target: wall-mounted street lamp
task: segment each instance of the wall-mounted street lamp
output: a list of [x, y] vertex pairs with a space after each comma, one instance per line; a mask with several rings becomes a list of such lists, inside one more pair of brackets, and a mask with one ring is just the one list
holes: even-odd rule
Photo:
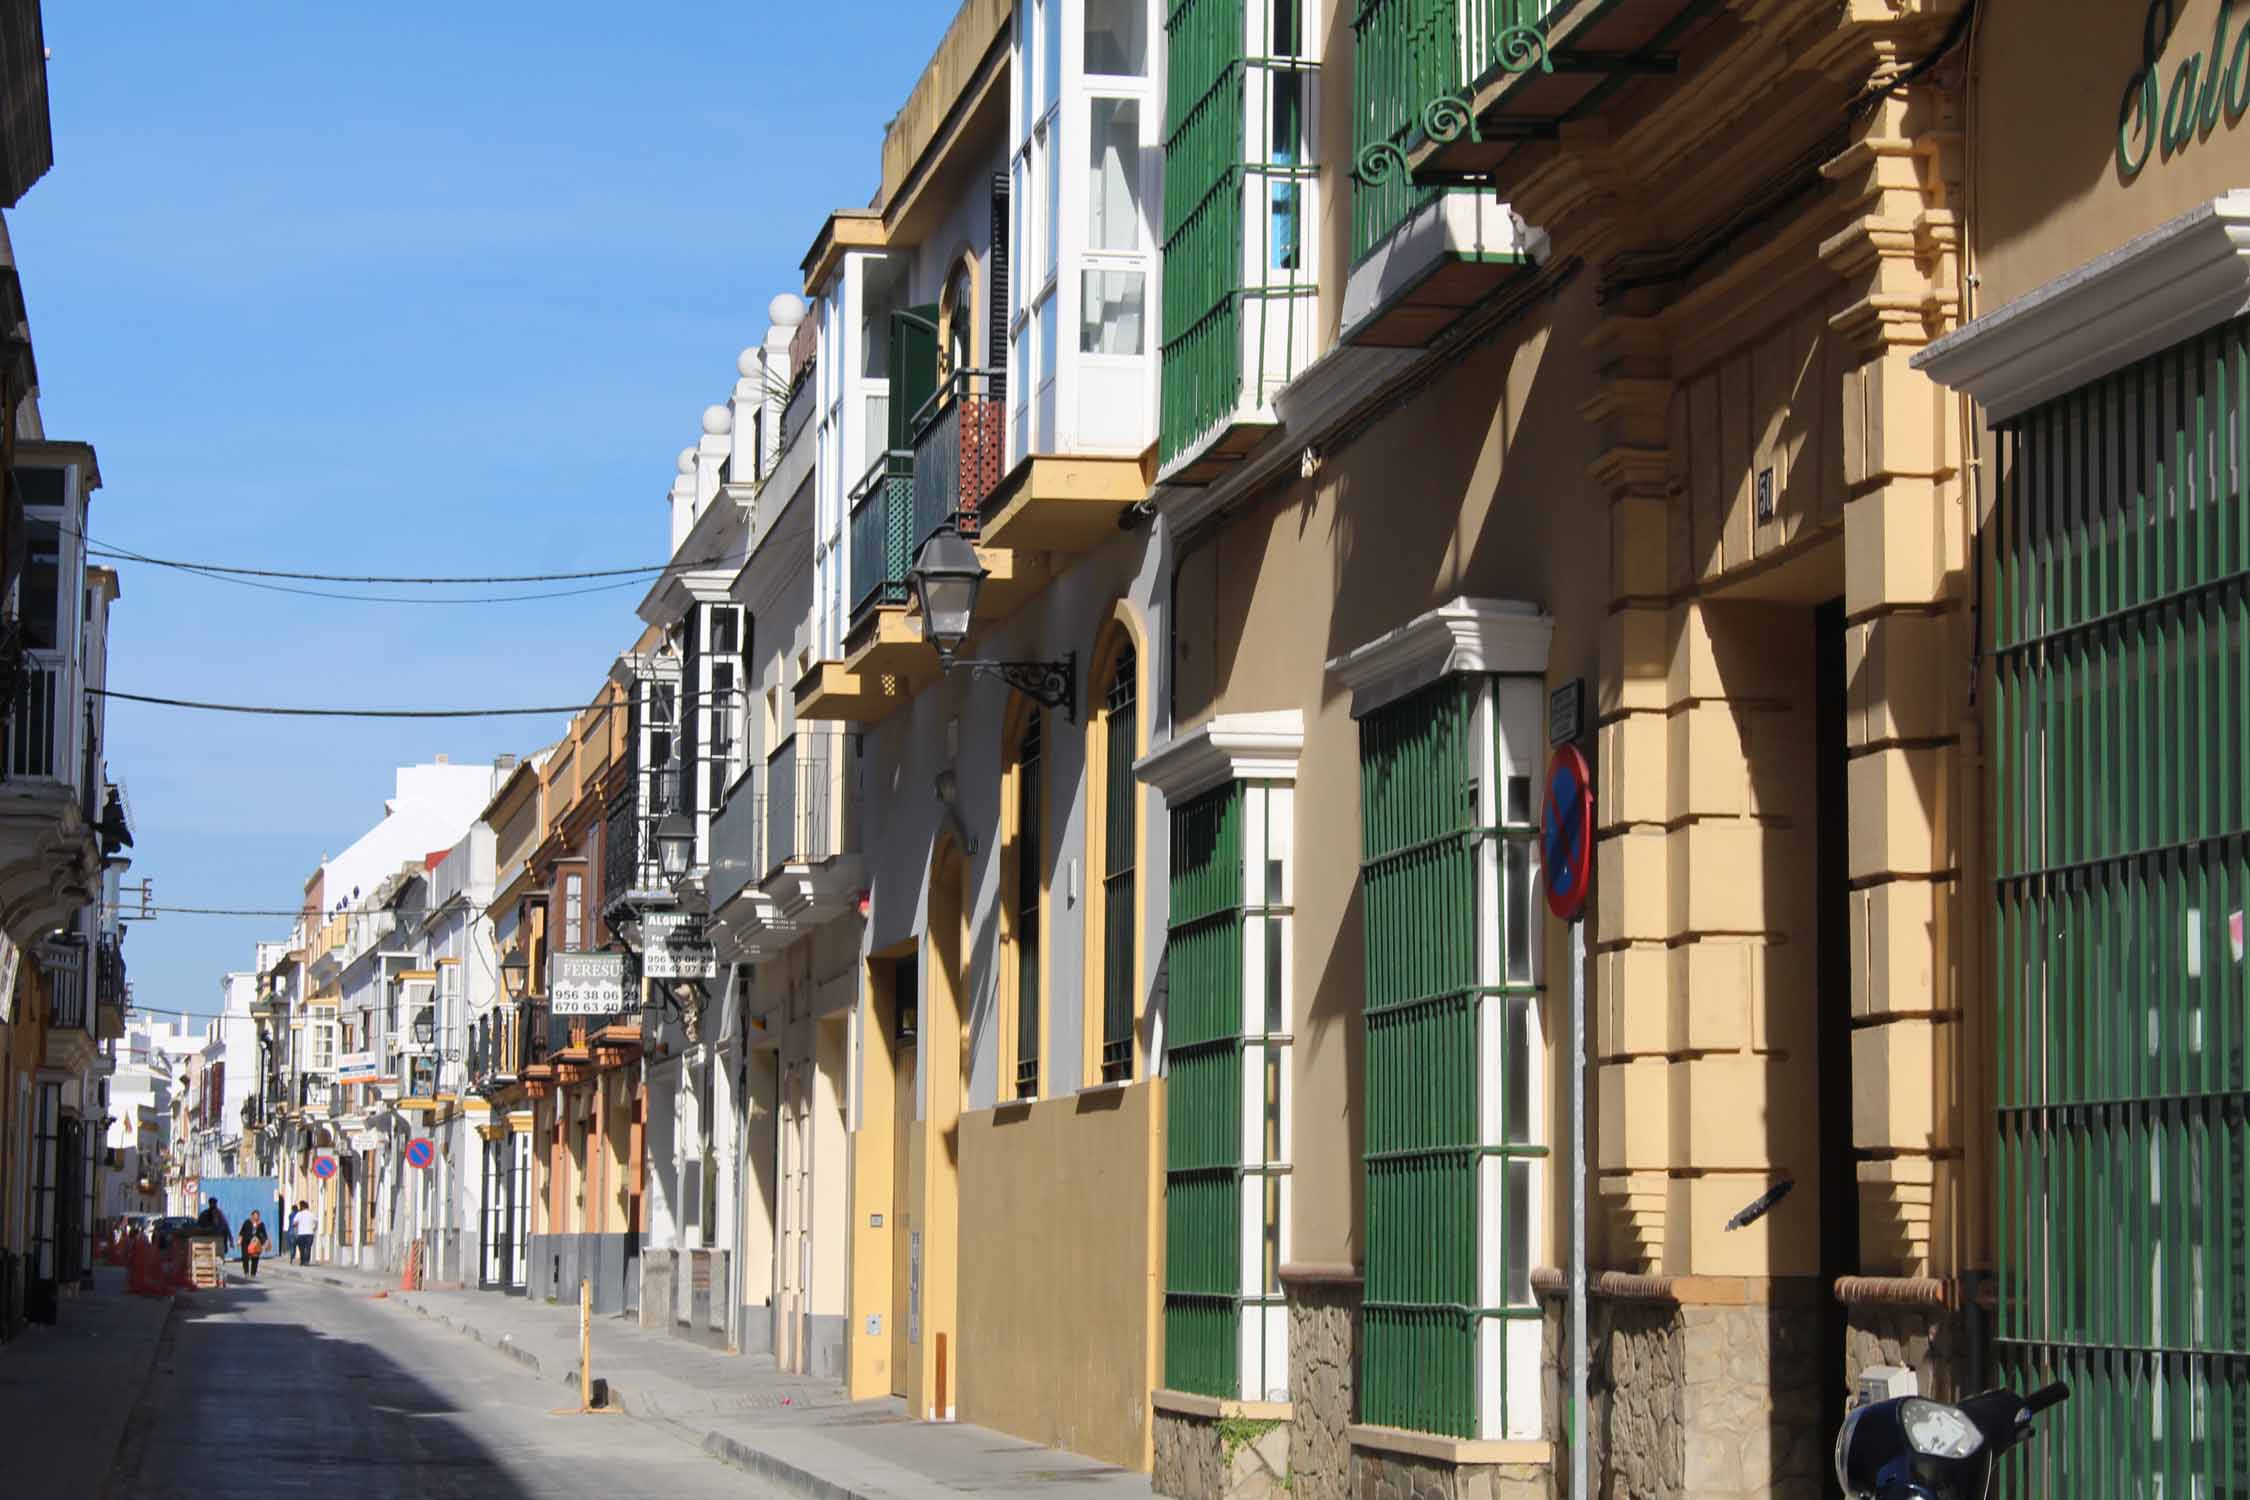
[[521, 949], [514, 949], [500, 966], [500, 977], [504, 996], [511, 1002], [520, 1001], [527, 991], [529, 982], [529, 962]]
[[692, 860], [695, 835], [692, 821], [683, 812], [673, 811], [664, 816], [657, 824], [654, 833], [660, 874], [667, 884], [675, 889], [686, 879]]
[[931, 536], [922, 547], [907, 578], [920, 605], [925, 639], [935, 647], [944, 670], [966, 666], [974, 676], [993, 676], [1046, 707], [1061, 709], [1067, 722], [1076, 723], [1076, 653], [1051, 661], [959, 660], [955, 655], [967, 636], [986, 573], [971, 544], [949, 526]]

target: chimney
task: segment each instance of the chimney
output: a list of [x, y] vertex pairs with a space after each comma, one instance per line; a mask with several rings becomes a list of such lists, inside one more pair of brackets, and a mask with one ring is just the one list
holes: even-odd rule
[[497, 771], [504, 772], [512, 771], [520, 763], [517, 755], [510, 753], [504, 753], [495, 757], [494, 766]]
[[435, 764], [441, 766], [448, 765], [450, 761], [448, 754], [442, 752], [435, 755], [434, 760]]

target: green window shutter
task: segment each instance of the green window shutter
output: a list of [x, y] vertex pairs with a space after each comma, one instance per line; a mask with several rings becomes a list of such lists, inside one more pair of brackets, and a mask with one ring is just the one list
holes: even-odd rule
[[1993, 745], [1997, 1336], [2001, 1378], [2026, 1386], [2067, 1379], [2073, 1399], [2050, 1414], [2019, 1475], [2036, 1494], [2250, 1493], [2250, 968], [2239, 935], [2250, 892], [2250, 318], [2214, 330], [2024, 414], [2003, 430], [1995, 538]]
[[1168, 1388], [1227, 1398], [1239, 1396], [1243, 1121], [1244, 791], [1232, 782], [1195, 798], [1172, 812], [1169, 966], [1164, 1382]]
[[1478, 1092], [1476, 1031], [1479, 974], [1476, 722], [1483, 678], [1447, 679], [1361, 721], [1362, 891], [1366, 941], [1365, 1149], [1367, 1234], [1360, 1395], [1363, 1422], [1465, 1437], [1476, 1436]]
[[911, 450], [915, 416], [935, 393], [938, 381], [939, 351], [938, 329], [939, 307], [934, 303], [892, 312], [889, 352], [889, 447], [895, 451]]

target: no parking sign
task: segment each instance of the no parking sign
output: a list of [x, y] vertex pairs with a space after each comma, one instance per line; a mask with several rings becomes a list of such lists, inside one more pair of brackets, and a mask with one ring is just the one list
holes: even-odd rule
[[336, 1160], [331, 1156], [323, 1154], [315, 1158], [312, 1164], [313, 1175], [324, 1181], [335, 1176], [338, 1169]]
[[435, 1159], [435, 1146], [428, 1138], [416, 1138], [409, 1141], [404, 1154], [406, 1163], [411, 1167], [422, 1169], [428, 1168]]
[[1573, 745], [1564, 744], [1553, 751], [1548, 768], [1542, 818], [1542, 856], [1548, 904], [1555, 917], [1568, 922], [1581, 917], [1589, 892], [1594, 849], [1593, 800], [1589, 768], [1582, 754]]

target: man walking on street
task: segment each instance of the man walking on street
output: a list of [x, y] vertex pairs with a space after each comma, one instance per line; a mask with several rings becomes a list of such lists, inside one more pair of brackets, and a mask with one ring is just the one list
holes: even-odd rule
[[306, 1201], [300, 1199], [288, 1226], [294, 1238], [297, 1264], [310, 1266], [313, 1244], [318, 1228], [318, 1217], [309, 1207]]
[[221, 1241], [220, 1254], [223, 1259], [232, 1245], [232, 1236], [229, 1224], [215, 1196], [208, 1199], [207, 1205], [198, 1218], [198, 1227], [201, 1231], [218, 1233]]

